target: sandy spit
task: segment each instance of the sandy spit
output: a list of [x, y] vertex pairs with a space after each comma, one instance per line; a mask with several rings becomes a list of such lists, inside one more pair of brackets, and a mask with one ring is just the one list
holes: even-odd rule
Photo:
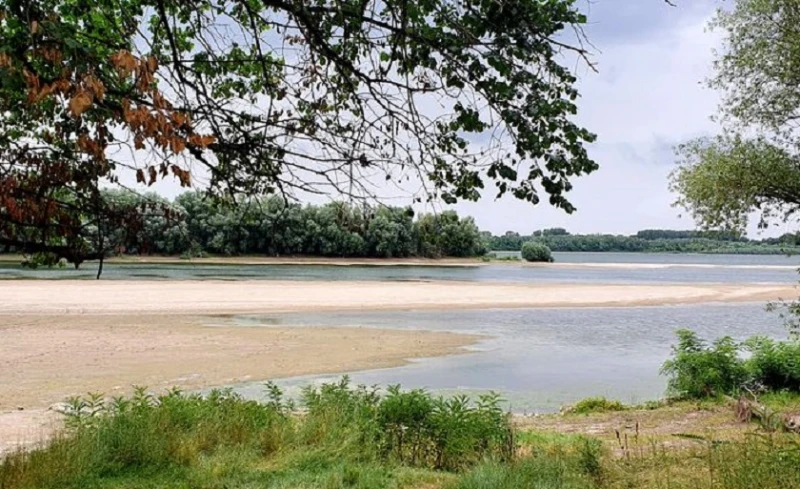
[[0, 281], [0, 314], [22, 314], [34, 312], [38, 314], [216, 314], [369, 309], [548, 307], [634, 306], [714, 302], [762, 301], [796, 297], [796, 286], [779, 284], [673, 284], [651, 285], [541, 284], [503, 284], [451, 282], [332, 282], [266, 281], [43, 281]]

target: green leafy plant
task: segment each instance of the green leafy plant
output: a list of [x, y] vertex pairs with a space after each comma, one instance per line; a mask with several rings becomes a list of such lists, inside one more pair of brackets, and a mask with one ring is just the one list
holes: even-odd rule
[[679, 342], [673, 348], [673, 357], [665, 362], [660, 370], [662, 374], [668, 376], [668, 395], [680, 398], [702, 398], [736, 393], [748, 380], [747, 368], [739, 355], [739, 345], [729, 337], [722, 337], [709, 346], [693, 332], [685, 329], [677, 330]]
[[745, 362], [747, 370], [751, 378], [760, 386], [768, 390], [776, 391], [785, 390], [793, 392], [800, 392], [800, 341], [796, 340], [786, 341], [778, 341], [762, 336], [756, 336], [747, 340], [744, 344], [744, 348], [752, 354]]
[[550, 248], [545, 244], [535, 241], [530, 241], [522, 244], [521, 250], [522, 258], [527, 261], [532, 262], [554, 262]]

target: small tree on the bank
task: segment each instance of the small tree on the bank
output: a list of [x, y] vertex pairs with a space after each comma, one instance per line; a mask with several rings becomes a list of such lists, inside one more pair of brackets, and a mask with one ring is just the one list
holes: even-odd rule
[[550, 248], [544, 244], [534, 241], [523, 243], [521, 250], [522, 258], [530, 262], [554, 262]]

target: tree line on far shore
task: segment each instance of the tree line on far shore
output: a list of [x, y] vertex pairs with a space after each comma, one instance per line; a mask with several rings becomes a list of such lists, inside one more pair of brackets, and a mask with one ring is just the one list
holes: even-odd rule
[[[460, 216], [451, 210], [435, 214], [417, 214], [409, 207], [368, 206], [337, 202], [320, 205], [306, 205], [287, 201], [281, 197], [249, 198], [236, 202], [209, 198], [198, 192], [185, 192], [171, 201], [156, 194], [141, 194], [118, 190], [105, 190], [103, 196], [117, 212], [136, 211], [141, 217], [133, 226], [121, 227], [108, 223], [93, 224], [86, 245], [104, 256], [119, 255], [168, 255], [185, 257], [258, 255], [267, 256], [311, 256], [357, 258], [432, 258], [481, 256], [490, 251], [521, 251], [526, 243], [534, 243], [552, 251], [615, 252], [681, 252], [775, 254], [797, 251], [800, 239], [794, 234], [757, 241], [732, 232], [645, 229], [631, 236], [611, 235], [574, 235], [562, 228], [543, 229], [526, 236], [512, 231], [498, 236], [480, 231], [473, 218]], [[34, 254], [25, 261], [28, 266], [53, 265], [59, 260], [46, 254]], [[550, 261], [548, 252], [541, 251], [542, 261]]]
[[278, 196], [263, 198], [251, 197], [235, 203], [219, 199], [212, 199], [199, 192], [185, 192], [171, 201], [155, 194], [142, 195], [127, 191], [105, 190], [104, 197], [118, 213], [134, 208], [142, 217], [135, 225], [124, 228], [102, 225], [88, 235], [103, 233], [103, 241], [93, 239], [86, 246], [95, 246], [101, 241], [105, 256], [127, 254], [154, 255], [181, 255], [187, 258], [208, 254], [225, 256], [248, 255], [286, 256], [299, 255], [334, 257], [360, 257], [391, 258], [424, 257], [429, 258], [478, 256], [485, 253], [484, 241], [472, 217], [461, 218], [455, 211], [416, 215], [411, 208], [391, 207], [364, 207], [342, 202], [334, 202], [323, 205], [305, 205], [289, 202]]
[[632, 236], [604, 234], [571, 234], [561, 227], [536, 231], [529, 236], [510, 231], [498, 236], [485, 235], [487, 249], [494, 251], [519, 251], [524, 243], [534, 241], [544, 244], [553, 251], [562, 252], [649, 252], [694, 253], [769, 254], [783, 254], [800, 250], [800, 237], [796, 234], [785, 234], [777, 238], [770, 238], [762, 240], [751, 240], [742, 234], [723, 231], [665, 230], [655, 229], [639, 231]]

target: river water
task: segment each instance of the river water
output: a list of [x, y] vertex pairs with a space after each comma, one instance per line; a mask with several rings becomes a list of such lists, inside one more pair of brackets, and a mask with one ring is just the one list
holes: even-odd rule
[[[600, 395], [632, 403], [662, 398], [667, 381], [659, 375], [659, 367], [669, 357], [676, 329], [691, 328], [703, 337], [713, 339], [726, 334], [741, 340], [755, 333], [783, 339], [787, 334], [779, 316], [765, 311], [763, 304], [708, 304], [683, 306], [620, 308], [575, 308], [482, 310], [476, 311], [417, 311], [298, 314], [237, 318], [240, 324], [250, 326], [364, 326], [445, 331], [485, 335], [483, 339], [467, 354], [416, 361], [402, 367], [350, 373], [353, 382], [368, 385], [400, 384], [407, 388], [424, 388], [447, 395], [457, 393], [476, 395], [490, 391], [499, 392], [515, 412], [552, 412], [581, 398]], [[309, 376], [278, 381], [293, 396], [302, 385], [336, 380], [340, 376]], [[258, 398], [263, 395], [263, 383], [237, 385], [237, 390], [249, 397]]]
[[[299, 265], [212, 265], [187, 262], [183, 264], [128, 264], [108, 263], [104, 268], [103, 279], [110, 280], [121, 279], [222, 280], [307, 280], [340, 281], [408, 281], [433, 280], [491, 282], [540, 283], [629, 283], [638, 284], [703, 282], [708, 283], [767, 283], [796, 281], [800, 256], [708, 255], [674, 254], [594, 253], [554, 253], [556, 262], [565, 265], [553, 267], [533, 267], [516, 264], [485, 264], [481, 266], [373, 266]], [[95, 279], [97, 264], [87, 264], [78, 271], [70, 268], [27, 270], [15, 264], [0, 264], [0, 279], [36, 278], [41, 279]]]

